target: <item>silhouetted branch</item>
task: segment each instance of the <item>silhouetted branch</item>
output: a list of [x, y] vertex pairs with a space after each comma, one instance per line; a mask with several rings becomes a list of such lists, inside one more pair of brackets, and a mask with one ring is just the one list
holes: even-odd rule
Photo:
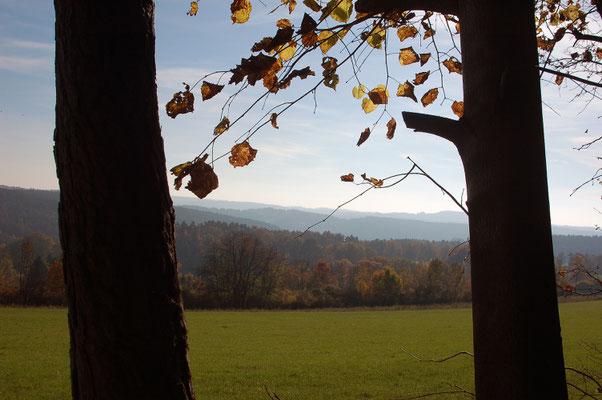
[[412, 397], [398, 398], [391, 398], [388, 400], [411, 400], [424, 398], [428, 397], [433, 396], [448, 394], [453, 394], [464, 393], [469, 394], [474, 397], [473, 393], [463, 389], [457, 389], [455, 390], [444, 391], [438, 392], [434, 392], [421, 395]]
[[569, 74], [546, 68], [542, 67], [536, 67], [541, 71], [559, 76], [570, 79], [577, 82], [584, 83], [584, 84], [600, 88], [602, 88], [602, 83], [592, 81], [582, 78]]
[[462, 123], [458, 120], [455, 120], [443, 117], [426, 114], [409, 112], [402, 112], [402, 115], [407, 128], [412, 129], [417, 132], [423, 132], [433, 134], [455, 143], [456, 143], [458, 139], [464, 135], [465, 130]]
[[265, 390], [268, 396], [271, 400], [281, 400], [281, 398], [274, 392], [270, 393], [270, 392], [267, 386], [265, 386]]
[[363, 13], [379, 13], [393, 11], [399, 11], [420, 10], [437, 12], [445, 14], [449, 14], [458, 15], [458, 4], [457, 0], [357, 0], [355, 4], [356, 11]]
[[588, 149], [590, 146], [599, 141], [602, 140], [602, 136], [599, 137], [589, 142], [584, 144], [577, 148], [574, 148], [574, 149], [579, 151], [581, 150]]
[[403, 352], [407, 354], [413, 358], [421, 362], [433, 362], [438, 363], [447, 361], [460, 355], [467, 355], [473, 357], [474, 357], [474, 354], [466, 351], [461, 351], [445, 358], [441, 359], [423, 359], [411, 353], [403, 348], [400, 348]]

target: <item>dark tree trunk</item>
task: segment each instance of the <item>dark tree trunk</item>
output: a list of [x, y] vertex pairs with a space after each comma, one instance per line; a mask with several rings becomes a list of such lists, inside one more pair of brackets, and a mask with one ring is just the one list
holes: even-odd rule
[[56, 83], [57, 91], [55, 153], [60, 189], [59, 218], [64, 271], [68, 299], [72, 389], [73, 399], [193, 399], [184, 319], [177, 273], [174, 240], [174, 214], [168, 190], [162, 139], [160, 135], [155, 78], [154, 47], [154, 3], [150, 0], [136, 0], [121, 2], [94, 2], [70, 0], [56, 0]]
[[465, 113], [460, 121], [414, 113], [404, 113], [405, 125], [416, 130], [436, 134], [451, 141], [457, 146], [464, 165], [467, 187], [469, 218], [472, 279], [476, 394], [478, 399], [567, 399], [567, 394], [556, 292], [546, 168], [533, 2], [522, 0], [359, 0], [355, 7], [363, 11], [395, 8], [405, 10], [420, 9], [456, 14], [460, 18]]

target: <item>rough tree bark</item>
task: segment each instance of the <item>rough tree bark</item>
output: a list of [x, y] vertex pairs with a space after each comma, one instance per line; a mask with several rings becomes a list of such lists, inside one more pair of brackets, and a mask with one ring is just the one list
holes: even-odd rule
[[56, 86], [57, 90], [55, 156], [60, 187], [59, 219], [65, 278], [68, 300], [72, 389], [73, 399], [194, 399], [188, 360], [186, 332], [177, 273], [174, 240], [174, 213], [168, 191], [162, 138], [160, 134], [155, 78], [154, 47], [154, 4], [152, 0], [135, 0], [123, 2], [85, 2], [73, 0], [56, 0]]
[[533, 2], [521, 0], [359, 0], [355, 7], [362, 11], [380, 11], [394, 8], [400, 10], [427, 10], [455, 14], [460, 18], [465, 113], [460, 121], [414, 113], [404, 113], [404, 120], [409, 128], [438, 135], [451, 141], [456, 145], [464, 165], [468, 199], [472, 277], [476, 394], [478, 399], [567, 399], [567, 395], [556, 293], [542, 118]]

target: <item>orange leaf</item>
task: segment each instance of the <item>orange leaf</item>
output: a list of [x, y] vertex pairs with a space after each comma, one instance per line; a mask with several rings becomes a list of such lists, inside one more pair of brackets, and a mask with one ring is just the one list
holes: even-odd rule
[[568, 284], [563, 287], [564, 292], [565, 291], [572, 292], [576, 289], [574, 287]]
[[202, 99], [203, 101], [208, 100], [215, 96], [216, 95], [221, 92], [221, 91], [224, 87], [224, 85], [218, 85], [203, 81], [203, 83], [201, 89]]
[[397, 96], [400, 97], [406, 97], [410, 98], [416, 102], [417, 102], [417, 98], [415, 97], [414, 90], [414, 85], [407, 81], [403, 84], [400, 84], [397, 91]]
[[319, 36], [315, 33], [313, 32], [309, 32], [311, 33], [304, 34], [302, 37], [302, 42], [303, 46], [308, 47], [313, 47], [317, 44], [319, 40]]
[[384, 183], [383, 180], [380, 180], [372, 177], [368, 178], [367, 177], [365, 173], [364, 172], [361, 176], [364, 180], [369, 182], [374, 185], [374, 186], [379, 187], [383, 186]]
[[340, 177], [341, 181], [346, 182], [354, 182], [354, 174], [352, 173], [348, 173], [350, 174], [344, 175]]
[[420, 66], [423, 66], [430, 59], [431, 55], [430, 53], [423, 53], [421, 54], [420, 55]]
[[425, 32], [423, 39], [427, 39], [435, 35], [436, 31], [431, 28], [428, 28]]
[[231, 10], [232, 14], [231, 18], [234, 23], [246, 23], [249, 19], [252, 8], [252, 4], [247, 0], [234, 0], [231, 5]]
[[555, 82], [557, 85], [561, 85], [562, 81], [563, 83], [564, 77], [560, 75], [557, 75], [555, 81]]
[[462, 74], [462, 63], [458, 61], [455, 57], [451, 57], [450, 59], [443, 61], [443, 65], [448, 69], [449, 73], [455, 72], [459, 74]]
[[181, 91], [174, 94], [172, 99], [166, 105], [166, 111], [168, 116], [175, 119], [177, 115], [192, 112], [194, 111], [194, 95], [189, 91], [190, 89], [189, 85], [186, 85], [184, 93]]
[[598, 59], [602, 59], [602, 48], [597, 48], [596, 51], [596, 56]]
[[272, 125], [275, 129], [279, 129], [278, 125], [277, 124], [277, 120], [278, 114], [276, 113], [272, 113], [270, 117], [270, 121]]
[[190, 3], [191, 9], [185, 14], [192, 16], [196, 16], [198, 11], [198, 5], [197, 1], [193, 1]]
[[286, 19], [281, 19], [277, 21], [276, 26], [279, 28], [283, 28], [292, 27], [290, 20]]
[[460, 118], [463, 116], [464, 112], [464, 103], [462, 102], [454, 101], [451, 107], [451, 108], [455, 115], [456, 115]]
[[411, 37], [415, 37], [418, 32], [416, 28], [410, 25], [404, 25], [398, 29], [397, 34], [399, 38], [402, 42], [406, 39]]
[[417, 73], [413, 82], [415, 85], [419, 85], [425, 82], [428, 78], [430, 74], [430, 71], [426, 71], [428, 72]]
[[537, 37], [537, 46], [541, 49], [545, 51], [550, 51], [554, 48], [555, 42], [554, 40], [550, 40], [544, 37], [540, 36], [541, 37]]
[[252, 148], [247, 141], [243, 142], [232, 147], [231, 154], [232, 154], [229, 158], [229, 163], [235, 167], [241, 166], [245, 166], [252, 162], [256, 156], [257, 150]]
[[387, 123], [387, 138], [389, 139], [393, 139], [396, 128], [396, 121], [394, 118], [390, 118], [392, 119]]
[[366, 128], [361, 134], [359, 139], [357, 143], [357, 146], [359, 146], [362, 144], [369, 138], [370, 134], [371, 133], [369, 128]]
[[438, 95], [438, 90], [437, 88], [433, 88], [423, 95], [421, 99], [421, 103], [423, 104], [423, 108], [433, 103], [437, 97]]
[[565, 271], [563, 270], [559, 270], [558, 273], [558, 275], [562, 276], [560, 277], [565, 277]]
[[412, 47], [408, 47], [400, 50], [399, 59], [400, 64], [403, 65], [408, 65], [416, 62], [419, 61], [419, 57]]

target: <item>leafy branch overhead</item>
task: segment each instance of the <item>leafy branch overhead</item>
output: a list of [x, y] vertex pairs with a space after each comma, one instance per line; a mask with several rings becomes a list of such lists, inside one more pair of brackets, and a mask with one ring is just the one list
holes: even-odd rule
[[[390, 110], [390, 88], [404, 102], [406, 98], [427, 107], [436, 102], [449, 105], [451, 112], [460, 119], [464, 114], [464, 105], [461, 99], [449, 98], [445, 90], [447, 81], [462, 74], [462, 65], [460, 51], [456, 44], [461, 30], [460, 21], [454, 16], [422, 11], [389, 11], [362, 13], [355, 10], [356, 1], [350, 0], [272, 0], [274, 7], [257, 1], [256, 8], [251, 0], [233, 0], [230, 6], [232, 23], [242, 24], [248, 21], [261, 5], [270, 15], [281, 8], [286, 18], [275, 19], [274, 34], [257, 40], [250, 49], [251, 54], [237, 65], [222, 74], [229, 75], [228, 85], [208, 81], [211, 74], [201, 78], [197, 84], [176, 93], [166, 106], [167, 114], [172, 118], [194, 111], [194, 89], [202, 80], [201, 93], [203, 101], [218, 97], [226, 86], [240, 86], [227, 100], [214, 130], [214, 136], [200, 153], [204, 154], [225, 132], [231, 130], [254, 108], [264, 103], [268, 96], [273, 96], [303, 80], [308, 80], [309, 88], [293, 100], [284, 102], [270, 110], [263, 118], [236, 140], [231, 152], [211, 159], [215, 160], [228, 156], [233, 166], [246, 166], [256, 157], [257, 150], [251, 148], [249, 143], [255, 133], [267, 124], [278, 130], [278, 117], [299, 101], [317, 90], [321, 86], [336, 90], [340, 82], [350, 80], [358, 81], [350, 94], [359, 101], [359, 107], [367, 115], [381, 108], [382, 112], [371, 129], [364, 130], [358, 142], [358, 146], [365, 142], [385, 113], [391, 117], [386, 126], [386, 136], [392, 140], [397, 124]], [[538, 0], [536, 17], [540, 36], [537, 42], [549, 67], [560, 67], [571, 60], [572, 65], [593, 64], [598, 77], [602, 50], [592, 45], [588, 22], [594, 6], [586, 7], [581, 0]], [[238, 94], [260, 82], [266, 91], [239, 116], [228, 115], [232, 103]], [[361, 74], [362, 65], [375, 51], [385, 58], [386, 74], [381, 82], [367, 86], [362, 80], [374, 80], [373, 73], [364, 78]], [[570, 60], [551, 57], [555, 44], [568, 34], [587, 45], [583, 52], [571, 55]], [[199, 4], [193, 1], [187, 14], [191, 16], [197, 15]], [[321, 54], [321, 63], [309, 58], [310, 54]], [[392, 73], [392, 64], [398, 64], [399, 73]], [[397, 62], [389, 64], [388, 57], [394, 57]], [[445, 48], [438, 42], [451, 43]], [[341, 76], [350, 69], [351, 76]], [[442, 35], [446, 35], [445, 40], [436, 40]], [[555, 80], [559, 84], [563, 81], [560, 76]]]

